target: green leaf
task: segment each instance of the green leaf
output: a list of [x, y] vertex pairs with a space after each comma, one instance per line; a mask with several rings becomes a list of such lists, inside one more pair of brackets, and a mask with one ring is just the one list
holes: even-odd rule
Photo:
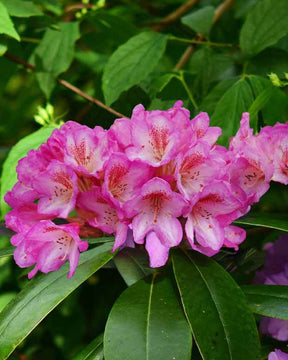
[[195, 78], [193, 82], [193, 94], [197, 95], [201, 99], [206, 96], [211, 84], [212, 83], [223, 79], [228, 76], [229, 79], [234, 75], [233, 64], [231, 60], [227, 55], [214, 52], [211, 48], [205, 47], [195, 51], [189, 63], [189, 71], [194, 74], [195, 74]]
[[224, 94], [216, 106], [215, 111], [211, 119], [211, 126], [218, 126], [222, 128], [222, 134], [220, 138], [220, 143], [223, 145], [228, 145], [230, 136], [234, 136], [238, 129], [240, 124], [240, 120], [243, 112], [247, 112], [251, 105], [253, 101], [253, 94], [249, 85], [245, 80], [241, 79], [230, 88]]
[[233, 222], [236, 224], [253, 225], [258, 227], [262, 227], [275, 229], [283, 231], [288, 232], [288, 224], [287, 217], [282, 219], [280, 215], [274, 214], [265, 213], [261, 214], [250, 214], [236, 220]]
[[166, 277], [157, 276], [155, 273], [151, 278], [141, 280], [124, 291], [114, 305], [110, 313], [106, 326], [104, 337], [104, 354], [106, 360], [137, 360], [141, 359], [152, 360], [162, 360], [173, 359], [189, 360], [191, 356], [191, 347], [192, 343], [191, 334], [170, 279]]
[[14, 247], [10, 247], [5, 249], [0, 250], [0, 258], [10, 256], [12, 256], [14, 252], [15, 248]]
[[4, 198], [7, 191], [11, 190], [17, 181], [16, 167], [20, 159], [26, 156], [29, 150], [38, 148], [41, 144], [46, 141], [51, 134], [54, 129], [53, 127], [45, 127], [23, 138], [13, 147], [9, 153], [7, 158], [3, 165], [3, 169], [1, 177], [1, 203], [0, 201], [1, 209], [1, 214], [2, 218], [11, 208], [5, 203]]
[[254, 130], [258, 130], [258, 115], [259, 111], [263, 109], [264, 107], [268, 102], [272, 96], [274, 92], [274, 88], [275, 87], [271, 86], [265, 89], [261, 92], [257, 96], [254, 101], [251, 105], [248, 111], [250, 114], [250, 125]]
[[247, 299], [249, 305], [253, 312], [262, 315], [279, 319], [288, 320], [288, 286], [280, 285], [248, 285], [242, 287]]
[[154, 98], [155, 97], [157, 93], [161, 92], [169, 83], [173, 78], [177, 77], [175, 73], [166, 73], [153, 79], [149, 87], [149, 93], [150, 93], [152, 98]]
[[240, 33], [240, 46], [242, 47], [244, 54], [248, 57], [255, 55], [266, 48], [277, 43], [278, 41], [288, 33], [288, 11], [287, 0], [259, 0], [249, 13]]
[[197, 252], [185, 253], [176, 252], [173, 256], [173, 266], [176, 279], [181, 298], [187, 318], [189, 322], [197, 345], [204, 360], [254, 360], [258, 359], [259, 351], [259, 342], [257, 329], [253, 315], [247, 305], [245, 297], [241, 290], [230, 275], [218, 264], [213, 260]]
[[278, 88], [274, 87], [268, 79], [260, 76], [250, 75], [246, 78], [248, 82], [251, 87], [253, 94], [255, 98], [260, 95], [260, 93], [269, 88], [271, 89], [271, 95], [269, 99], [266, 104], [262, 107], [261, 111], [262, 119], [266, 125], [274, 125], [277, 121], [284, 122], [286, 121], [288, 114], [288, 96], [283, 91]]
[[103, 334], [102, 334], [95, 339], [84, 349], [75, 357], [74, 356], [73, 360], [100, 360], [104, 359], [103, 342]]
[[0, 3], [0, 34], [4, 34], [8, 35], [12, 37], [18, 41], [20, 41], [20, 37], [16, 30], [15, 29], [14, 25], [8, 13], [7, 9], [1, 1]]
[[64, 265], [60, 270], [46, 274], [41, 275], [31, 281], [3, 311], [0, 318], [0, 359], [6, 359], [17, 346], [39, 323], [47, 315], [63, 300], [83, 282], [110, 260], [113, 256], [110, 251], [111, 249], [111, 244], [105, 244], [81, 254], [79, 264], [74, 276], [67, 280], [68, 264]]
[[58, 16], [61, 16], [63, 12], [62, 7], [58, 0], [37, 0], [37, 3], [41, 4], [41, 5], [49, 11], [53, 13]]
[[0, 317], [2, 311], [5, 307], [17, 294], [18, 293], [12, 292], [8, 292], [6, 293], [2, 293], [0, 296]]
[[208, 94], [204, 99], [200, 105], [199, 110], [203, 111], [208, 112], [209, 115], [212, 116], [218, 103], [222, 97], [222, 96], [240, 79], [235, 77], [233, 78], [226, 79], [218, 83]]
[[48, 99], [55, 85], [55, 78], [59, 75], [67, 70], [72, 62], [74, 57], [74, 49], [76, 40], [80, 38], [79, 27], [79, 22], [61, 22], [57, 24], [59, 28], [57, 29], [51, 28], [46, 31], [42, 40], [35, 50], [33, 55], [36, 66], [37, 77], [40, 87]]
[[111, 105], [120, 95], [124, 91], [139, 83], [147, 77], [155, 67], [164, 53], [167, 41], [167, 36], [162, 34], [149, 32], [143, 32], [131, 38], [113, 53], [104, 69], [102, 84], [105, 100], [107, 105]]
[[127, 248], [122, 250], [114, 257], [114, 261], [117, 268], [122, 277], [128, 286], [132, 285], [141, 279], [153, 273], [153, 269], [149, 267], [149, 262], [148, 257], [144, 255], [142, 251], [138, 251], [138, 249], [133, 249]]
[[106, 242], [110, 243], [115, 241], [115, 237], [113, 236], [109, 236], [107, 237], [91, 238], [85, 239], [90, 243], [88, 244], [93, 244], [108, 243]]
[[182, 23], [188, 26], [189, 27], [197, 33], [202, 34], [207, 36], [208, 35], [213, 24], [213, 21], [215, 9], [213, 6], [206, 6], [185, 16], [181, 19]]
[[45, 95], [48, 100], [56, 84], [56, 80], [53, 74], [46, 72], [38, 71], [40, 72], [36, 72], [36, 77], [40, 88], [43, 92]]
[[31, 1], [15, 0], [1, 0], [1, 1], [6, 7], [10, 16], [19, 17], [24, 17], [39, 16], [43, 15], [42, 11]]

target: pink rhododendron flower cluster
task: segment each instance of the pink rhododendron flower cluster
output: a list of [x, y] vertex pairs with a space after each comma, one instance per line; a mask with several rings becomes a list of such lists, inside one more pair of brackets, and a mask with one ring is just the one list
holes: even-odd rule
[[249, 126], [249, 114], [243, 114], [240, 129], [230, 143], [229, 149], [215, 144], [222, 131], [217, 127], [209, 127], [209, 116], [203, 112], [190, 121], [189, 111], [182, 107], [182, 102], [178, 101], [169, 111], [145, 111], [142, 105], [135, 106], [131, 119], [122, 118], [116, 120], [108, 131], [97, 126], [93, 129], [73, 122], [68, 122], [54, 132], [49, 139], [36, 150], [32, 150], [19, 163], [17, 168], [18, 182], [5, 198], [7, 202], [13, 209], [6, 217], [6, 225], [16, 232], [11, 241], [16, 248], [14, 256], [18, 265], [22, 267], [36, 266], [29, 274], [30, 278], [39, 270], [45, 273], [58, 269], [67, 259], [70, 263], [69, 277], [75, 272], [80, 252], [87, 249], [88, 243], [79, 238], [93, 234], [93, 229], [115, 235], [114, 251], [120, 247], [144, 244], [150, 256], [150, 266], [157, 267], [164, 265], [168, 258], [170, 248], [179, 245], [182, 239], [193, 249], [209, 256], [216, 254], [223, 246], [237, 249], [245, 237], [245, 230], [230, 224], [236, 219], [248, 212], [250, 208], [268, 190], [271, 179], [288, 184], [288, 124], [278, 124], [273, 127], [266, 127], [256, 137]]

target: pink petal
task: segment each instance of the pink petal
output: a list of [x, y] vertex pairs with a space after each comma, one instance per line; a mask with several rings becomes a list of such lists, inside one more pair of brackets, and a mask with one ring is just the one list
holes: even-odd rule
[[146, 242], [145, 247], [149, 254], [150, 260], [150, 266], [154, 268], [164, 266], [168, 259], [169, 253], [169, 248], [170, 247], [164, 246], [155, 233], [156, 232], [151, 232], [147, 235], [146, 240]]
[[236, 226], [231, 225], [226, 227], [225, 228], [225, 235], [224, 246], [228, 247], [233, 248], [236, 250], [240, 249], [239, 248], [239, 244], [240, 244], [245, 240], [246, 236], [246, 232], [245, 230], [241, 228]]

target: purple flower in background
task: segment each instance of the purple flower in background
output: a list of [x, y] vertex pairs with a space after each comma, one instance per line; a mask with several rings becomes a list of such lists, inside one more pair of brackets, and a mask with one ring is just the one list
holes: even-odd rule
[[[283, 235], [274, 243], [268, 243], [264, 246], [264, 250], [267, 252], [265, 264], [263, 270], [257, 273], [256, 280], [257, 283], [261, 283], [269, 285], [288, 285], [288, 235]], [[261, 332], [274, 338], [281, 341], [288, 341], [288, 321], [274, 318], [265, 317], [261, 320], [260, 327]], [[269, 357], [269, 360], [282, 359], [282, 357]], [[283, 359], [288, 359], [288, 355], [284, 355], [287, 356]]]
[[281, 351], [282, 350], [276, 349], [275, 350], [275, 351], [270, 353], [268, 359], [269, 360], [288, 360], [288, 354]]

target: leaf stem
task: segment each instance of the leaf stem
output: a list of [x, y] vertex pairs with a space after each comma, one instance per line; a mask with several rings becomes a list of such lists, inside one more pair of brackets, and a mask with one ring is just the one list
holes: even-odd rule
[[180, 71], [179, 74], [179, 76], [176, 76], [182, 84], [187, 93], [190, 100], [192, 104], [197, 110], [198, 106], [188, 86], [185, 80], [184, 76], [183, 71]]
[[232, 47], [233, 45], [229, 43], [217, 43], [208, 41], [204, 41], [195, 39], [189, 39], [176, 37], [171, 35], [171, 36], [168, 37], [168, 40], [181, 42], [183, 43], [200, 44], [211, 46], [224, 47]]

